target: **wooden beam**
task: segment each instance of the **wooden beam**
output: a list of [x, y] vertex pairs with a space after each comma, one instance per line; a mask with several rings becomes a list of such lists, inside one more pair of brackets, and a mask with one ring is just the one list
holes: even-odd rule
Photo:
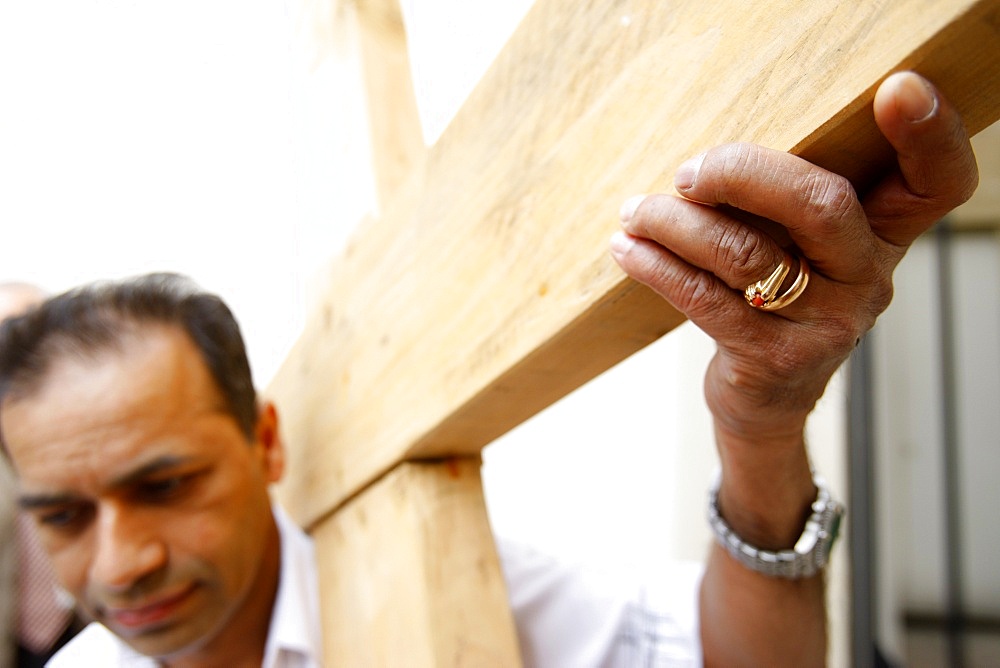
[[376, 187], [380, 204], [383, 208], [393, 197], [399, 187], [426, 156], [411, 70], [406, 32], [401, 9], [397, 0], [366, 0], [351, 4], [359, 37], [360, 56], [368, 106]]
[[320, 585], [326, 666], [516, 666], [520, 664], [517, 636], [507, 602], [506, 588], [493, 547], [480, 481], [478, 457], [430, 463], [403, 463], [312, 531], [321, 560]]
[[270, 389], [285, 416], [288, 441], [306, 456], [293, 457], [282, 495], [295, 516], [307, 524], [332, 511], [402, 460], [476, 452], [494, 438], [674, 327], [682, 319], [647, 291], [625, 279], [606, 252], [621, 200], [634, 193], [669, 190], [673, 169], [684, 159], [719, 142], [745, 140], [794, 151], [848, 176], [863, 189], [884, 166], [889, 154], [871, 119], [870, 104], [877, 84], [892, 71], [912, 67], [931, 77], [963, 112], [973, 132], [1000, 117], [1000, 0], [920, 0], [815, 2], [779, 0], [753, 4], [647, 0], [540, 0], [428, 156], [401, 185], [378, 219], [362, 227], [333, 267], [326, 297]]

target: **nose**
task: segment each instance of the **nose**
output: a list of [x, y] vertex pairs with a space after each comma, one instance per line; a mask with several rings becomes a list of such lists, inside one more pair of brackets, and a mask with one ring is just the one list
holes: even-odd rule
[[109, 592], [124, 592], [166, 565], [168, 551], [160, 537], [157, 524], [152, 522], [139, 511], [118, 505], [109, 504], [99, 508], [96, 523], [95, 549], [90, 571], [91, 582]]

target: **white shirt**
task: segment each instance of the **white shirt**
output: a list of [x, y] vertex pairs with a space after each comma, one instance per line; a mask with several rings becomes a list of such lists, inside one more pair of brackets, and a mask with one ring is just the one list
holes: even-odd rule
[[[274, 513], [281, 540], [281, 559], [280, 576], [274, 612], [271, 619], [262, 668], [318, 668], [322, 665], [321, 636], [316, 562], [312, 542], [287, 516], [279, 507], [275, 506]], [[46, 664], [47, 668], [158, 668], [158, 661], [137, 653], [101, 624], [91, 623], [65, 646]]]
[[[529, 548], [501, 541], [498, 547], [525, 668], [628, 668], [639, 666], [654, 668], [687, 668], [701, 665], [697, 620], [697, 592], [702, 570], [701, 564], [672, 564], [651, 579], [621, 573], [615, 574], [560, 563]], [[318, 668], [323, 664], [316, 562], [311, 540], [276, 505], [275, 515], [281, 537], [281, 572], [275, 610], [272, 617], [262, 668]], [[158, 668], [157, 661], [138, 654], [100, 624], [92, 623], [48, 662], [48, 668]]]
[[702, 666], [698, 624], [698, 592], [704, 565], [696, 562], [671, 562], [652, 574], [623, 569], [609, 571], [582, 564], [566, 564], [526, 546], [499, 540], [498, 547], [525, 668], [693, 668]]

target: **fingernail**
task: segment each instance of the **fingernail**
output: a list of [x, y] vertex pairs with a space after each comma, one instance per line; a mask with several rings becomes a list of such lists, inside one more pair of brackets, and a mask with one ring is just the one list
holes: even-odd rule
[[897, 85], [897, 102], [900, 113], [909, 123], [918, 123], [926, 120], [934, 115], [938, 106], [938, 99], [933, 89], [920, 77], [912, 74], [901, 76]]
[[679, 166], [675, 174], [674, 181], [675, 187], [680, 191], [686, 191], [692, 189], [695, 185], [698, 174], [706, 155], [703, 153], [687, 160]]
[[625, 200], [620, 209], [619, 214], [621, 222], [626, 223], [631, 220], [639, 206], [646, 197], [647, 196], [644, 194], [632, 196]]
[[635, 245], [635, 239], [631, 236], [623, 232], [619, 231], [613, 234], [610, 241], [610, 247], [613, 255], [621, 257], [627, 254]]

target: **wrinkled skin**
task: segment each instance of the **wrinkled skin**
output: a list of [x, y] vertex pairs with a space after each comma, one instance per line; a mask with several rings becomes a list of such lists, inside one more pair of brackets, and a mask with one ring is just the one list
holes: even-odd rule
[[[623, 231], [612, 240], [612, 254], [627, 274], [651, 287], [715, 340], [718, 349], [705, 374], [705, 397], [712, 413], [722, 470], [719, 504], [725, 519], [746, 541], [766, 549], [789, 548], [800, 533], [815, 494], [804, 444], [804, 423], [831, 378], [892, 299], [892, 273], [914, 240], [945, 214], [969, 198], [979, 182], [976, 162], [960, 117], [930, 83], [910, 72], [889, 77], [877, 92], [873, 109], [878, 127], [896, 150], [899, 165], [860, 200], [847, 180], [790, 155], [747, 144], [722, 145], [684, 163], [674, 177], [679, 196], [654, 195], [629, 199], [621, 209]], [[702, 638], [707, 665], [824, 665], [826, 641], [822, 576], [795, 582], [767, 578], [741, 567], [719, 548], [714, 546], [702, 587]], [[769, 275], [785, 255], [778, 238], [783, 236], [812, 265], [812, 277], [802, 297], [779, 311], [767, 312], [749, 307], [742, 294], [745, 287]], [[726, 214], [729, 206], [776, 223], [779, 236]]]

